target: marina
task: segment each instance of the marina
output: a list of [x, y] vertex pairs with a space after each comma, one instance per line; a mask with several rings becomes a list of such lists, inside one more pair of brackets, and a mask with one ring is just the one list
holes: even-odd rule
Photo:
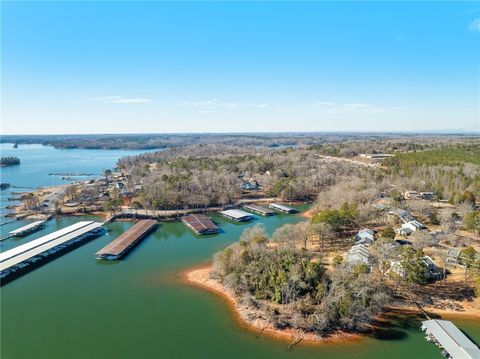
[[24, 236], [34, 232], [40, 229], [44, 226], [45, 222], [44, 220], [39, 220], [41, 221], [36, 221], [12, 231], [8, 232], [12, 236]]
[[189, 228], [197, 234], [213, 234], [218, 233], [218, 228], [212, 220], [207, 216], [203, 214], [190, 214], [182, 218], [182, 222]]
[[244, 222], [249, 221], [254, 218], [253, 217], [252, 215], [246, 212], [239, 210], [235, 209], [231, 209], [229, 210], [221, 211], [220, 214], [226, 218], [235, 222]]
[[261, 206], [253, 204], [248, 204], [250, 205], [244, 205], [243, 207], [244, 209], [257, 214], [264, 216], [269, 216], [274, 215], [277, 213], [273, 211]]
[[82, 221], [50, 234], [16, 247], [10, 250], [0, 253], [0, 277], [2, 285], [19, 275], [42, 264], [54, 254], [59, 254], [65, 249], [70, 247], [74, 244], [78, 244], [87, 239], [97, 236], [103, 232], [102, 223], [91, 221]]
[[281, 204], [274, 203], [270, 203], [269, 206], [271, 208], [277, 211], [279, 211], [285, 213], [292, 214], [297, 212], [297, 210], [291, 207], [286, 206]]
[[480, 358], [480, 349], [456, 326], [450, 321], [433, 319], [435, 320], [430, 320], [422, 321], [422, 325], [421, 329], [426, 333], [426, 339], [436, 344], [442, 351], [443, 356], [450, 359], [476, 359]]
[[117, 260], [122, 258], [148, 234], [156, 227], [157, 223], [155, 220], [142, 220], [138, 222], [131, 228], [122, 234], [99, 251], [95, 255], [97, 259], [113, 260]]

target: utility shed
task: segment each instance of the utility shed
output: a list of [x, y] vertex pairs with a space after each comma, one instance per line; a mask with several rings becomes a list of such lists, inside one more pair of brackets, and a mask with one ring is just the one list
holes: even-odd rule
[[239, 210], [234, 209], [230, 209], [230, 210], [221, 211], [220, 214], [225, 217], [233, 221], [238, 222], [243, 222], [251, 220], [253, 217], [252, 215], [246, 212]]
[[182, 218], [182, 222], [188, 227], [198, 234], [214, 234], [218, 232], [218, 228], [210, 218], [203, 214], [190, 214]]
[[480, 358], [480, 349], [459, 329], [451, 321], [441, 320], [428, 320], [426, 321], [422, 321], [422, 329], [427, 335], [427, 339], [444, 348], [444, 354], [447, 358], [458, 359], [476, 359]]

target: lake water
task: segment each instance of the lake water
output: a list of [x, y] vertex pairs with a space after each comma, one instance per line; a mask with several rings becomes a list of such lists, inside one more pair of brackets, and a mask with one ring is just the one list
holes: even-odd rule
[[[215, 219], [222, 229], [222, 233], [214, 236], [200, 237], [194, 235], [179, 222], [163, 223], [121, 262], [97, 262], [93, 254], [131, 226], [130, 222], [115, 222], [107, 225], [108, 233], [17, 279], [1, 288], [1, 323], [0, 358], [182, 358], [295, 358], [414, 359], [441, 358], [439, 349], [424, 339], [417, 320], [399, 318], [390, 329], [395, 332], [395, 339], [368, 338], [348, 344], [330, 344], [319, 346], [299, 346], [287, 351], [287, 343], [264, 337], [258, 338], [252, 333], [241, 328], [233, 319], [225, 302], [213, 294], [181, 283], [179, 274], [185, 269], [209, 260], [212, 254], [237, 240], [244, 228], [262, 222], [270, 233], [283, 223], [293, 223], [302, 220], [298, 215], [281, 215], [265, 218], [258, 218], [248, 224], [233, 224], [215, 215]], [[56, 162], [66, 164], [65, 168], [57, 164], [54, 170], [44, 163], [38, 163], [38, 170], [32, 163], [26, 179], [22, 174], [10, 177], [10, 182], [34, 187], [57, 183], [58, 179], [47, 175], [51, 172], [79, 172], [78, 168], [71, 170], [71, 161], [78, 156], [83, 160], [88, 150], [47, 150], [55, 153]], [[3, 251], [84, 219], [97, 219], [90, 216], [80, 217], [63, 217], [49, 222], [43, 230], [22, 239], [9, 239], [0, 244]], [[95, 150], [87, 153], [92, 157], [81, 171], [98, 173], [114, 164], [117, 158], [105, 152]], [[473, 320], [455, 320], [455, 323], [478, 343], [480, 339], [480, 324]], [[0, 227], [3, 234], [27, 222], [20, 221]], [[32, 148], [32, 159], [38, 155]], [[28, 162], [27, 155], [21, 165]], [[56, 151], [65, 153], [66, 158]]]

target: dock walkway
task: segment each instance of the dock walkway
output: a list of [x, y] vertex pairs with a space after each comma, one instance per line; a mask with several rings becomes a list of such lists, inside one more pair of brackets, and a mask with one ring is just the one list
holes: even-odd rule
[[153, 220], [141, 220], [128, 230], [115, 239], [95, 254], [97, 259], [116, 260], [120, 259], [124, 256], [142, 239], [157, 225], [157, 221]]

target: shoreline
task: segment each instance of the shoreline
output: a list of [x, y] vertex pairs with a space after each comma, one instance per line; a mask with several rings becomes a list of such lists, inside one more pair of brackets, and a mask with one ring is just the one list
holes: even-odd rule
[[[205, 290], [214, 294], [226, 304], [236, 323], [242, 328], [258, 336], [263, 335], [267, 337], [289, 343], [289, 346], [298, 345], [309, 345], [344, 344], [353, 343], [363, 340], [367, 340], [372, 337], [366, 333], [359, 333], [355, 334], [343, 332], [337, 332], [326, 337], [321, 337], [313, 333], [308, 333], [300, 332], [294, 329], [281, 329], [275, 328], [263, 318], [258, 318], [252, 321], [248, 316], [254, 311], [248, 307], [239, 303], [234, 294], [224, 288], [219, 282], [209, 278], [212, 267], [211, 263], [207, 262], [183, 270], [180, 274], [181, 282], [187, 285]], [[447, 310], [425, 307], [427, 314], [433, 317], [457, 319], [461, 319], [480, 320], [480, 310], [475, 309], [471, 310], [457, 311]], [[407, 303], [405, 305], [397, 303], [398, 304], [387, 307], [385, 314], [389, 314], [413, 316], [420, 318], [426, 316], [416, 307]], [[375, 321], [384, 323], [387, 319], [381, 316]], [[479, 303], [478, 297], [474, 302]], [[375, 326], [371, 329], [375, 332]]]
[[327, 337], [321, 337], [313, 333], [300, 332], [292, 328], [286, 329], [281, 329], [275, 328], [263, 318], [252, 321], [246, 317], [253, 311], [248, 307], [239, 303], [231, 292], [227, 291], [218, 281], [208, 278], [212, 267], [210, 262], [200, 264], [196, 266], [188, 268], [180, 273], [182, 283], [194, 287], [202, 289], [214, 294], [226, 304], [236, 323], [243, 329], [257, 336], [264, 336], [281, 341], [290, 346], [299, 345], [317, 345], [354, 343], [367, 337], [360, 334], [354, 334], [343, 332], [337, 332], [332, 334]]

